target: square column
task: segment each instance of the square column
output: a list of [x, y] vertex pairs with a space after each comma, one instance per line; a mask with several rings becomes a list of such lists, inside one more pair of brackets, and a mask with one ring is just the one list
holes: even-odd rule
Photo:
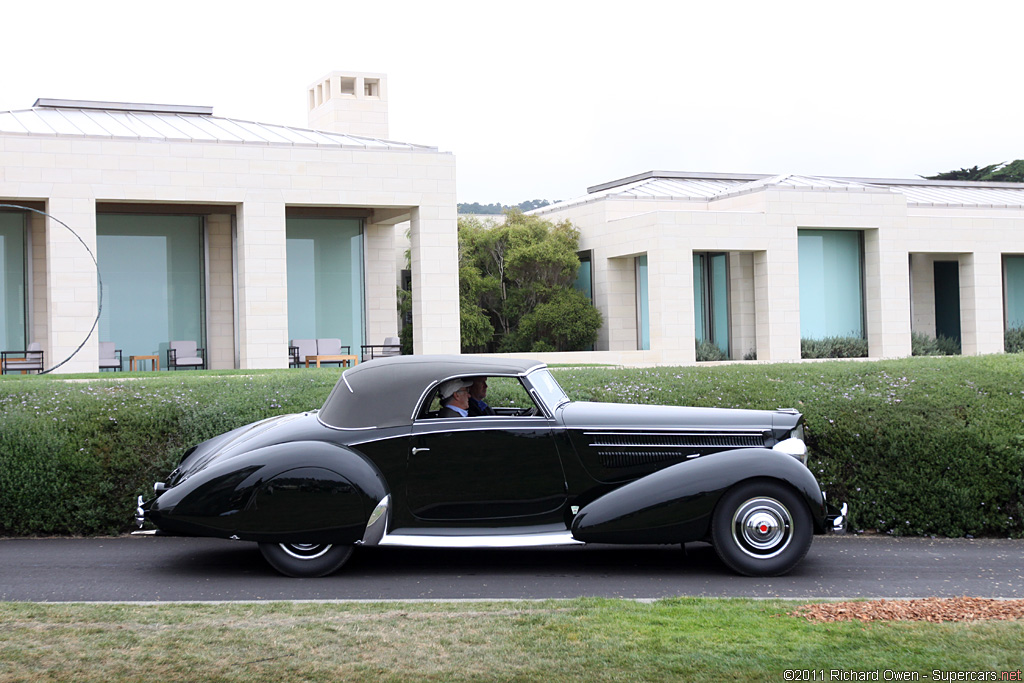
[[1004, 352], [1002, 261], [1000, 252], [977, 252], [960, 255], [960, 289], [962, 355], [978, 355]]
[[866, 327], [869, 349], [869, 356], [881, 358], [892, 357], [905, 357], [911, 355], [911, 329], [910, 308], [907, 304], [910, 300], [910, 277], [908, 254], [896, 248], [892, 240], [882, 239], [883, 231], [876, 229], [863, 230], [864, 248], [865, 307]]
[[[99, 309], [98, 268], [94, 258], [97, 252], [95, 200], [88, 198], [52, 197], [47, 201], [47, 216], [45, 224], [46, 287], [49, 304], [45, 313], [47, 338], [34, 340], [43, 344], [45, 367], [50, 368], [66, 360], [58, 373], [82, 373], [98, 371], [98, 329], [93, 330]], [[40, 329], [36, 324], [33, 333]]]
[[650, 341], [650, 350], [665, 352], [673, 349], [679, 353], [679, 362], [688, 363], [696, 362], [693, 278], [693, 251], [688, 249], [663, 249], [648, 252], [648, 281]]
[[367, 222], [364, 233], [365, 269], [366, 344], [382, 344], [386, 337], [398, 337], [398, 320], [397, 301], [398, 263], [394, 256], [396, 251], [396, 233], [398, 229], [394, 224]]
[[413, 208], [411, 212], [411, 253], [414, 354], [459, 354], [461, 350], [461, 336], [458, 267], [457, 213], [454, 202], [450, 206], [426, 205]]
[[249, 193], [238, 209], [236, 254], [238, 279], [237, 287], [239, 311], [240, 368], [288, 368], [287, 260], [285, 214], [285, 205], [279, 193], [273, 191], [255, 192]]
[[796, 230], [791, 240], [782, 240], [778, 249], [753, 252], [754, 284], [755, 332], [757, 357], [759, 361], [780, 361], [797, 360], [801, 359], [800, 336], [799, 279]]

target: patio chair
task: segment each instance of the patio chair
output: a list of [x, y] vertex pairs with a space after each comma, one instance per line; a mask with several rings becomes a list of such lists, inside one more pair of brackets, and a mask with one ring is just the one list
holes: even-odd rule
[[111, 369], [114, 371], [123, 371], [122, 349], [115, 349], [116, 344], [113, 342], [99, 342], [99, 370]]
[[44, 354], [41, 344], [32, 341], [26, 350], [20, 351], [0, 351], [0, 368], [2, 373], [15, 372], [26, 374], [33, 371], [39, 374], [44, 368]]
[[401, 355], [401, 347], [399, 337], [386, 337], [383, 345], [361, 345], [363, 360], [366, 361], [375, 358]]
[[180, 368], [195, 369], [205, 369], [205, 349], [201, 348], [197, 348], [197, 343], [193, 341], [170, 341], [167, 353], [168, 369], [176, 369]]
[[289, 347], [289, 367], [303, 367], [306, 357], [317, 355], [317, 344], [315, 339], [291, 339]]

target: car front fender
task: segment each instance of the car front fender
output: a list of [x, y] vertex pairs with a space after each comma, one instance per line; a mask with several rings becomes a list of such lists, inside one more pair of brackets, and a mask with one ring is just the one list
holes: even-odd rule
[[673, 465], [618, 488], [583, 506], [574, 518], [571, 527], [573, 537], [585, 542], [630, 543], [678, 543], [702, 539], [707, 536], [715, 505], [727, 489], [743, 481], [760, 478], [778, 480], [791, 486], [806, 502], [818, 532], [824, 529], [825, 510], [823, 496], [816, 480], [809, 470], [792, 456], [774, 450], [756, 448], [723, 451]]

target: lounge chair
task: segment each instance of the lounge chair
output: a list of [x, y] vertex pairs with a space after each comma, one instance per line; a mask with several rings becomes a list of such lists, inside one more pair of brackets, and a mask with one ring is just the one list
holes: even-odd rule
[[111, 369], [114, 371], [123, 371], [122, 349], [115, 349], [116, 344], [113, 342], [99, 342], [99, 370]]
[[168, 370], [181, 368], [194, 369], [205, 369], [205, 349], [201, 348], [197, 348], [197, 343], [193, 341], [171, 341], [167, 352]]
[[39, 374], [44, 368], [44, 354], [41, 344], [32, 341], [26, 350], [18, 351], [0, 351], [0, 367], [2, 367], [2, 373], [15, 372], [26, 374], [33, 371]]

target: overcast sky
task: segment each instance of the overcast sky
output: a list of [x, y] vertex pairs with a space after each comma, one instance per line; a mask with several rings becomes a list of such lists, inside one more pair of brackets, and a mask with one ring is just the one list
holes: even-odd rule
[[25, 109], [39, 97], [214, 106], [214, 115], [305, 127], [307, 86], [334, 69], [387, 73], [391, 139], [435, 146], [456, 156], [458, 201], [515, 203], [534, 198], [565, 199], [586, 193], [586, 187], [650, 170], [815, 174], [870, 177], [911, 177], [967, 166], [1024, 158], [1024, 81], [1021, 53], [1024, 1], [963, 0], [757, 1], [489, 1], [236, 2], [228, 0], [157, 2], [21, 2], [5, 5], [0, 53], [0, 110]]

